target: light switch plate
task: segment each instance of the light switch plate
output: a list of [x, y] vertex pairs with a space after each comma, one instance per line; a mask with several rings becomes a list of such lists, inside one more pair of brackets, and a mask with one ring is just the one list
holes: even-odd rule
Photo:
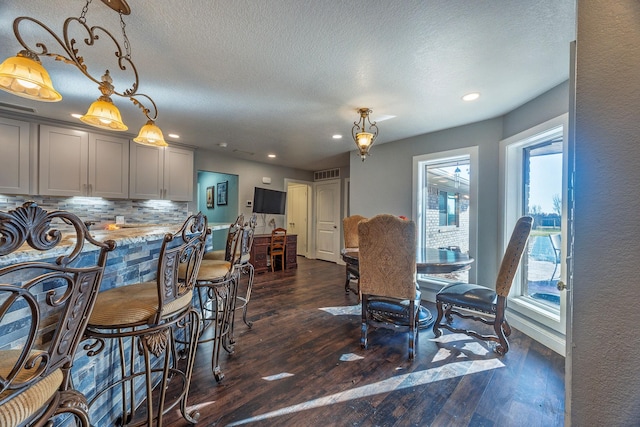
[[121, 216], [119, 215], [115, 217], [115, 221], [117, 225], [121, 225], [125, 223], [125, 219], [124, 216]]

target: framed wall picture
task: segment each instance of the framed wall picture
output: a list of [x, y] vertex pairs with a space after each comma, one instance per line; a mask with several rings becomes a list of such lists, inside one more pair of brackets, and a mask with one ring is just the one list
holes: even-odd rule
[[227, 205], [227, 197], [228, 185], [228, 181], [223, 181], [225, 182], [218, 183], [217, 186], [217, 204], [220, 205]]
[[211, 209], [214, 208], [214, 200], [213, 196], [214, 192], [214, 188], [215, 187], [211, 186], [206, 188], [206, 206]]

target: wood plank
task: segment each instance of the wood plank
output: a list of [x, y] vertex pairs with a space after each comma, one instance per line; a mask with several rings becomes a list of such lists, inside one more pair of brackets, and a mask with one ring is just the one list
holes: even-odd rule
[[[412, 364], [407, 359], [407, 335], [383, 329], [370, 330], [368, 350], [360, 349], [360, 316], [356, 295], [344, 293], [344, 266], [298, 257], [298, 269], [270, 272], [256, 276], [248, 316], [254, 323], [252, 330], [246, 327], [237, 312], [235, 328], [236, 344], [234, 354], [221, 353], [221, 366], [226, 378], [217, 385], [210, 371], [210, 345], [199, 346], [188, 406], [199, 405], [201, 414], [199, 425], [304, 426], [352, 425], [365, 426], [411, 426], [415, 425], [490, 426], [532, 425], [563, 426], [564, 398], [564, 359], [514, 329], [510, 340], [511, 350], [502, 358], [491, 351], [492, 345], [464, 336], [458, 337], [445, 332], [446, 343], [434, 339], [432, 330], [421, 331], [417, 343], [417, 356]], [[188, 426], [175, 409], [166, 419], [165, 425]], [[319, 308], [341, 307], [351, 314], [334, 315]], [[269, 381], [263, 378], [284, 373], [293, 375]], [[467, 373], [482, 364], [488, 369]], [[427, 308], [434, 310], [433, 304], [422, 302]]]

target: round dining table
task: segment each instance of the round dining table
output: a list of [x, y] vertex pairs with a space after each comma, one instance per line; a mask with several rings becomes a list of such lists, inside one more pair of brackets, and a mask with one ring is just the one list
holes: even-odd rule
[[[416, 257], [416, 270], [417, 274], [444, 274], [462, 271], [469, 270], [474, 259], [467, 254], [460, 251], [446, 248], [419, 248]], [[356, 270], [359, 264], [359, 252], [344, 248], [341, 252], [342, 259]], [[430, 311], [425, 307], [421, 305], [419, 316], [419, 328], [424, 329], [430, 326], [434, 320]]]

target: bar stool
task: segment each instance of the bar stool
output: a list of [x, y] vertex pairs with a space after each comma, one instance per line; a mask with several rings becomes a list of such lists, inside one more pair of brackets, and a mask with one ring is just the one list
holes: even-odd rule
[[[71, 386], [71, 372], [76, 351], [100, 286], [109, 252], [115, 248], [115, 241], [98, 242], [90, 235], [86, 226], [76, 215], [62, 211], [45, 211], [33, 202], [26, 202], [20, 207], [7, 213], [0, 213], [0, 264], [9, 264], [0, 270], [0, 344], [20, 345], [14, 349], [0, 351], [0, 427], [43, 425], [53, 425], [53, 418], [62, 414], [71, 415], [84, 427], [90, 426], [86, 397]], [[7, 260], [17, 249], [24, 250], [23, 243], [31, 247], [36, 255], [50, 253], [49, 257], [57, 257], [54, 262], [34, 261], [17, 262]], [[82, 251], [86, 241], [100, 249], [95, 264], [91, 255], [85, 255]], [[69, 236], [64, 236], [58, 227], [74, 229]]]
[[256, 214], [254, 213], [248, 222], [244, 224], [243, 237], [242, 237], [240, 257], [237, 262], [241, 274], [248, 274], [247, 287], [245, 297], [237, 296], [237, 300], [241, 302], [240, 306], [236, 304], [235, 310], [243, 309], [242, 318], [244, 323], [250, 328], [252, 327], [252, 322], [247, 321], [247, 311], [250, 300], [255, 272], [254, 266], [250, 262], [252, 248], [257, 220]]
[[234, 353], [233, 325], [235, 306], [240, 270], [237, 262], [240, 252], [240, 247], [244, 228], [235, 222], [229, 231], [229, 260], [203, 259], [200, 268], [195, 284], [196, 288], [195, 305], [200, 313], [201, 321], [200, 336], [197, 344], [213, 342], [211, 366], [213, 375], [217, 382], [221, 382], [224, 376], [220, 367], [220, 351], [222, 347], [229, 353]]
[[[114, 359], [120, 370], [120, 376], [99, 391], [89, 402], [90, 406], [104, 404], [105, 399], [117, 399], [119, 388], [122, 411], [116, 423], [129, 426], [152, 425], [162, 426], [164, 414], [179, 404], [183, 418], [192, 423], [196, 423], [199, 417], [197, 409], [187, 413], [187, 401], [199, 332], [199, 314], [192, 306], [193, 289], [202, 259], [209, 230], [206, 217], [199, 213], [189, 217], [178, 232], [165, 234], [159, 254], [156, 281], [139, 283], [110, 289], [100, 293], [85, 332], [85, 339], [89, 341], [84, 347], [90, 357], [100, 354]], [[191, 344], [178, 350], [178, 342]], [[142, 387], [135, 381], [140, 378], [145, 380]], [[146, 405], [138, 405], [144, 401]]]
[[233, 242], [232, 240], [233, 236], [232, 233], [236, 230], [238, 226], [243, 226], [244, 220], [244, 214], [239, 214], [233, 224], [229, 226], [225, 247], [225, 249], [215, 250], [209, 251], [204, 253], [203, 259], [210, 260], [229, 261], [231, 253], [231, 246]]
[[[228, 235], [226, 249], [210, 251], [205, 253], [203, 260], [223, 260], [230, 261], [231, 256], [232, 234], [231, 230], [233, 230], [242, 224], [244, 230], [241, 242], [239, 256], [235, 259], [241, 274], [248, 274], [247, 288], [244, 296], [237, 296], [237, 299], [240, 304], [236, 303], [234, 311], [234, 320], [235, 318], [235, 310], [243, 310], [242, 318], [244, 323], [251, 329], [252, 323], [247, 320], [247, 311], [252, 289], [255, 272], [254, 267], [250, 262], [252, 248], [257, 220], [257, 216], [254, 212], [249, 221], [243, 224], [244, 217], [242, 214], [238, 216], [235, 223], [231, 226]], [[232, 327], [236, 323], [232, 320]]]

